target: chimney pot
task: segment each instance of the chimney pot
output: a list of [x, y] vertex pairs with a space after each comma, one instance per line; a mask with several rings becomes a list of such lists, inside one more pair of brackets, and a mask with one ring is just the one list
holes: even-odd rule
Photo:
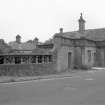
[[63, 28], [60, 28], [60, 33], [63, 33]]

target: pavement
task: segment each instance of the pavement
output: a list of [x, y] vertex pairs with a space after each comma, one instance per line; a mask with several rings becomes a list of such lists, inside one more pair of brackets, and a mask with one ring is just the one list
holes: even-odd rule
[[105, 70], [103, 69], [99, 70], [81, 71], [73, 73], [72, 72], [72, 76], [67, 76], [60, 78], [58, 78], [58, 76], [55, 78], [47, 78], [38, 80], [24, 81], [16, 82], [4, 83], [0, 83], [0, 105], [105, 105]]
[[26, 76], [22, 77], [12, 76], [1, 76], [0, 79], [0, 83], [6, 83], [15, 82], [28, 81], [35, 80], [46, 79], [57, 78], [70, 77], [76, 72], [81, 72], [78, 70], [79, 71], [75, 70], [71, 72], [66, 72], [55, 74], [46, 75], [42, 76]]
[[29, 81], [35, 80], [48, 79], [54, 79], [58, 78], [71, 77], [76, 74], [75, 73], [77, 74], [80, 73], [80, 74], [84, 72], [91, 72], [102, 71], [100, 70], [104, 71], [105, 69], [105, 68], [94, 67], [90, 70], [85, 70], [87, 71], [83, 70], [74, 70], [70, 72], [65, 72], [57, 74], [51, 74], [53, 75], [49, 74], [51, 75], [37, 76], [29, 76], [21, 77], [7, 76], [1, 76], [0, 79], [0, 83], [7, 83], [16, 82]]

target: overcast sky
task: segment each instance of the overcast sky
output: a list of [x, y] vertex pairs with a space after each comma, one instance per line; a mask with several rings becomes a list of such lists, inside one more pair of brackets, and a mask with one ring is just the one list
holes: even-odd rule
[[15, 40], [15, 36], [19, 33], [22, 37], [22, 41], [33, 39], [36, 37], [38, 37], [40, 41], [44, 41], [50, 38], [55, 34], [53, 33], [59, 32], [59, 28], [62, 27], [64, 28], [64, 31], [71, 31], [78, 30], [78, 21], [81, 11], [86, 21], [86, 28], [105, 28], [105, 4], [104, 0], [0, 0], [0, 38], [3, 39], [7, 42]]

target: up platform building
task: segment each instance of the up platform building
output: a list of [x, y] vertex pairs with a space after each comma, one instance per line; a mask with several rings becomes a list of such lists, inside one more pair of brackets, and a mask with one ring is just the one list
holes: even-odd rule
[[85, 25], [86, 21], [83, 18], [82, 13], [78, 21], [79, 25], [79, 30], [77, 31], [67, 32], [63, 32], [63, 28], [60, 28], [60, 32], [54, 34], [52, 39], [47, 41], [44, 43], [40, 43], [36, 37], [34, 40], [30, 40], [26, 42], [22, 43], [21, 40], [21, 36], [19, 35], [16, 36], [16, 41], [8, 43], [9, 44], [5, 43], [3, 39], [0, 40], [0, 75], [16, 75], [20, 76], [27, 75], [36, 75], [51, 74], [55, 73], [60, 72], [70, 71], [74, 69], [80, 69], [84, 67], [88, 67], [89, 68], [94, 66], [95, 67], [104, 67], [105, 65], [105, 28], [95, 29], [85, 29]]

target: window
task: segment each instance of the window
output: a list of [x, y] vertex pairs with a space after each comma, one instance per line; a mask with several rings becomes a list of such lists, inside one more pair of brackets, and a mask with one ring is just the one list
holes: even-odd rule
[[40, 56], [42, 55], [38, 56], [38, 63], [42, 63], [42, 56]]
[[47, 57], [47, 55], [45, 55], [44, 58], [44, 63], [47, 63], [48, 62]]
[[44, 55], [44, 63], [48, 63], [52, 62], [52, 55]]
[[10, 63], [8, 64], [14, 63], [14, 59], [13, 56], [6, 56], [5, 61], [6, 59], [6, 63]]
[[15, 56], [15, 64], [21, 64], [21, 57], [19, 56]]
[[32, 63], [36, 63], [36, 56], [32, 56]]
[[26, 63], [27, 65], [28, 61], [28, 56], [22, 56], [22, 63]]
[[49, 55], [49, 62], [52, 62], [52, 57], [53, 56]]
[[0, 64], [4, 64], [4, 57], [2, 56], [0, 56]]

